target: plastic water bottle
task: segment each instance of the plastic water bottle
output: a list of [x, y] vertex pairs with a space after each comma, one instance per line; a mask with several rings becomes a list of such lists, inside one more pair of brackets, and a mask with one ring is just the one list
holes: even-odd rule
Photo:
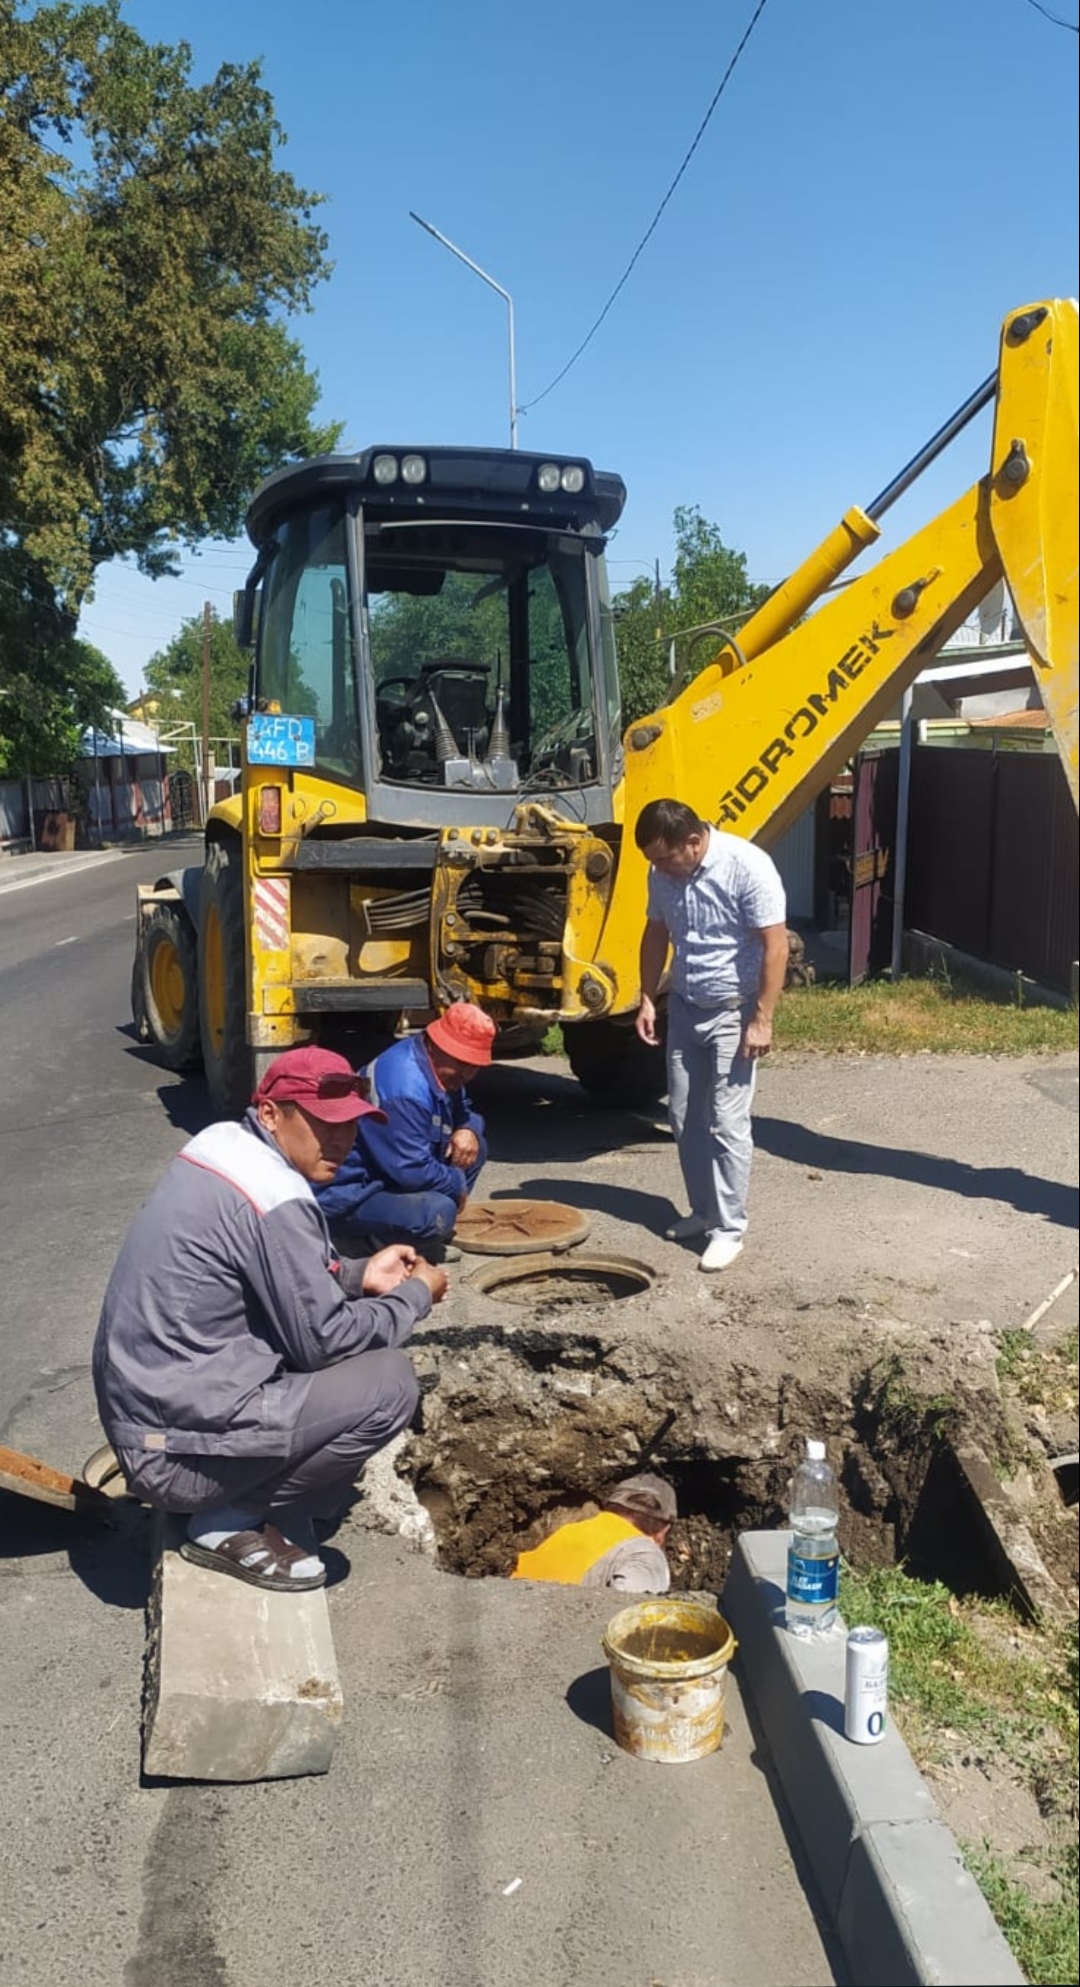
[[795, 1634], [806, 1636], [826, 1633], [837, 1620], [839, 1549], [836, 1531], [838, 1512], [838, 1488], [835, 1475], [827, 1461], [824, 1441], [807, 1439], [805, 1456], [793, 1478], [790, 1517], [792, 1538], [788, 1553], [786, 1595], [786, 1626]]

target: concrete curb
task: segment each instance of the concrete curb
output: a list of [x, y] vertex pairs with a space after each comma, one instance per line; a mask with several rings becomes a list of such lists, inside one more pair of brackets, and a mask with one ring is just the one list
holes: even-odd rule
[[96, 867], [120, 859], [128, 849], [106, 849], [102, 850], [67, 852], [32, 852], [0, 863], [0, 893], [6, 894], [68, 876], [78, 871]]
[[1024, 1987], [1025, 1978], [994, 1920], [900, 1735], [891, 1724], [879, 1744], [856, 1746], [843, 1736], [844, 1636], [840, 1630], [818, 1642], [789, 1636], [782, 1625], [788, 1532], [743, 1533], [736, 1547], [720, 1605], [739, 1641], [738, 1674], [765, 1733], [793, 1819], [853, 1980], [865, 1987]]

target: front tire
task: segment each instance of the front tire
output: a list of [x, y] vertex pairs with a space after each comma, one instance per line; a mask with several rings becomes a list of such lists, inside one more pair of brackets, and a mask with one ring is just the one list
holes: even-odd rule
[[183, 908], [177, 903], [165, 902], [154, 905], [143, 930], [133, 989], [133, 1007], [140, 1038], [151, 1042], [167, 1067], [178, 1072], [198, 1067], [202, 1058], [199, 1011], [199, 992], [195, 934]]
[[247, 1041], [246, 956], [247, 939], [240, 844], [232, 836], [209, 843], [201, 882], [199, 933], [199, 1002], [205, 1073], [212, 1102], [220, 1116], [240, 1118], [250, 1102], [253, 1088], [252, 1057]]
[[564, 1027], [564, 1045], [573, 1075], [597, 1102], [617, 1109], [655, 1106], [667, 1093], [666, 1058], [662, 1044], [652, 1048], [638, 1037], [632, 1022], [622, 1023], [610, 1020], [595, 1020]]

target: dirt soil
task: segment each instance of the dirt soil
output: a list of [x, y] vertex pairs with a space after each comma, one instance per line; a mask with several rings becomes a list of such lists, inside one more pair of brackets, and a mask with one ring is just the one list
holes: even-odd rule
[[[1014, 1548], [1038, 1606], [1075, 1607], [1077, 1526], [1047, 1465], [1047, 1450], [1068, 1440], [1068, 1410], [1045, 1427], [998, 1385], [999, 1335], [1020, 1327], [1076, 1261], [1077, 1059], [810, 1057], [778, 1054], [760, 1072], [750, 1230], [743, 1257], [721, 1276], [700, 1273], [693, 1247], [664, 1241], [663, 1227], [687, 1206], [664, 1112], [627, 1117], [593, 1106], [557, 1057], [500, 1065], [476, 1080], [473, 1098], [487, 1116], [492, 1155], [479, 1191], [487, 1198], [526, 1196], [566, 1201], [591, 1221], [582, 1255], [644, 1267], [653, 1280], [585, 1278], [563, 1290], [543, 1278], [531, 1303], [479, 1288], [492, 1259], [466, 1255], [453, 1272], [452, 1292], [413, 1339], [424, 1391], [420, 1424], [401, 1460], [434, 1521], [444, 1564], [477, 1575], [508, 1572], [516, 1552], [635, 1468], [658, 1467], [677, 1485], [681, 1514], [670, 1544], [676, 1586], [719, 1593], [736, 1530], [783, 1523], [788, 1479], [806, 1434], [826, 1436], [844, 1488], [841, 1546], [858, 1567], [903, 1558], [912, 1571], [943, 1578], [958, 1592], [1001, 1592], [1010, 1566], [953, 1456], [954, 1441], [1009, 1479]], [[960, 1755], [944, 1762], [940, 1788], [945, 1816], [961, 1841], [1031, 1841], [1039, 1819], [1030, 1791]], [[1076, 1328], [1076, 1282], [1037, 1327], [1044, 1340]]]

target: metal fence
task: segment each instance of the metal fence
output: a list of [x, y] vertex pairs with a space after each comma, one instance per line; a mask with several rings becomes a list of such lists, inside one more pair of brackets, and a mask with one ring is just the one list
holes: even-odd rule
[[0, 780], [0, 852], [10, 849], [37, 845], [43, 821], [67, 809], [69, 798], [68, 782], [58, 778], [23, 778]]
[[1048, 988], [1069, 993], [1080, 944], [1080, 833], [1063, 769], [1057, 756], [923, 746], [913, 750], [904, 923], [995, 966], [1021, 972]]

